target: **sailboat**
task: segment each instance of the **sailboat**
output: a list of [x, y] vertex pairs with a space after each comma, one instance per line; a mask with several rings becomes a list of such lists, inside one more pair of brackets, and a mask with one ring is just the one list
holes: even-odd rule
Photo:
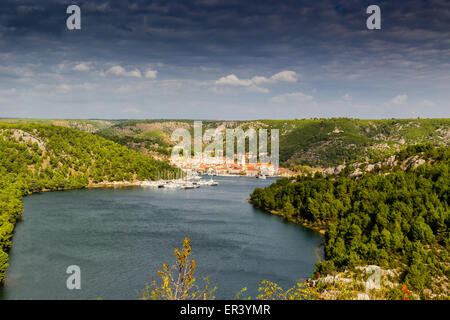
[[213, 186], [217, 186], [218, 184], [218, 182], [214, 181], [214, 180], [211, 176], [210, 184], [208, 185]]

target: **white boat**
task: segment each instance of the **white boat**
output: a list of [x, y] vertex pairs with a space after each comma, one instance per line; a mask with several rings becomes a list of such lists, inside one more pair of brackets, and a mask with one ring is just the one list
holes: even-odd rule
[[141, 186], [158, 188], [173, 189], [193, 189], [198, 188], [201, 186], [216, 186], [219, 184], [211, 178], [210, 180], [205, 180], [201, 179], [195, 179], [195, 181], [191, 181], [187, 180], [179, 179], [168, 181], [145, 181], [141, 183]]
[[188, 181], [189, 180], [201, 180], [202, 178], [197, 174], [193, 174], [189, 175], [186, 177]]
[[211, 179], [208, 183], [209, 186], [217, 186], [218, 184], [218, 182], [214, 180], [211, 178]]
[[183, 185], [183, 188], [186, 189], [192, 189], [199, 188], [200, 186], [200, 185], [192, 183], [187, 183]]
[[217, 182], [212, 179], [208, 180], [201, 180], [196, 183], [200, 185], [203, 186], [217, 186], [218, 184]]
[[175, 183], [171, 182], [166, 184], [165, 183], [164, 188], [171, 189], [175, 189], [179, 188], [179, 185]]
[[146, 187], [158, 187], [159, 183], [154, 181], [144, 181], [139, 185]]

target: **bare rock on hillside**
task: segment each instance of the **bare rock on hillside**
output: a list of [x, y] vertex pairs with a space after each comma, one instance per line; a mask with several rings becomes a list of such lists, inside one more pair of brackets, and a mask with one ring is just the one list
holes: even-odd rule
[[13, 129], [12, 131], [13, 135], [16, 140], [16, 141], [20, 141], [20, 138], [22, 138], [22, 141], [26, 143], [37, 143], [38, 147], [43, 151], [45, 150], [45, 143], [39, 138], [25, 131], [18, 129]]

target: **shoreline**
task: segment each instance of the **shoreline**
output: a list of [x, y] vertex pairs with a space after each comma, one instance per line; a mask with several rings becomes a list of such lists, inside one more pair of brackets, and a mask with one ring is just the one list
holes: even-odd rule
[[[311, 225], [304, 222], [300, 223], [299, 223], [295, 220], [291, 218], [287, 218], [287, 217], [283, 215], [282, 211], [270, 210], [265, 210], [261, 208], [255, 207], [262, 210], [270, 214], [278, 216], [289, 222], [296, 224], [319, 233], [320, 235], [325, 236], [327, 230], [321, 227]], [[252, 201], [249, 199], [247, 199], [248, 202], [253, 205]]]
[[[136, 186], [140, 186], [144, 183], [149, 182], [156, 182], [152, 180], [137, 180], [135, 181], [116, 181], [108, 182], [94, 183], [90, 183], [86, 185], [78, 187], [67, 187], [52, 189], [47, 189], [45, 188], [38, 191], [30, 192], [28, 192], [25, 196], [31, 195], [37, 193], [45, 192], [64, 191], [74, 190], [81, 189], [87, 189], [102, 188], [115, 187]], [[160, 180], [158, 181], [165, 182], [170, 181], [172, 180]]]
[[299, 223], [295, 220], [291, 218], [291, 219], [284, 216], [281, 211], [269, 210], [271, 211], [266, 211], [269, 212], [271, 214], [279, 216], [288, 221], [304, 227], [311, 230], [315, 231], [324, 236], [327, 230], [317, 226], [316, 226], [305, 223], [306, 222]]
[[[113, 187], [134, 186], [141, 186], [143, 183], [148, 182], [156, 182], [152, 180], [146, 180], [140, 181], [142, 180], [137, 180], [135, 181], [114, 181], [110, 182], [92, 183], [88, 184], [85, 188], [87, 189], [98, 188]], [[171, 181], [169, 180], [159, 180], [162, 182]]]
[[[43, 192], [64, 191], [74, 190], [79, 189], [86, 189], [105, 188], [116, 187], [137, 186], [141, 186], [146, 183], [153, 183], [158, 182], [162, 183], [171, 182], [177, 179], [170, 179], [168, 180], [145, 180], [123, 181], [115, 181], [95, 183], [90, 183], [86, 185], [78, 187], [64, 187], [60, 188], [50, 189], [45, 188], [38, 191], [29, 192], [24, 196], [31, 195], [37, 193]], [[253, 178], [257, 177], [253, 177], [238, 175], [234, 175], [230, 174], [231, 175], [217, 175], [214, 177], [234, 177]], [[210, 178], [215, 176], [203, 175]], [[272, 178], [281, 178], [279, 177], [269, 177]]]

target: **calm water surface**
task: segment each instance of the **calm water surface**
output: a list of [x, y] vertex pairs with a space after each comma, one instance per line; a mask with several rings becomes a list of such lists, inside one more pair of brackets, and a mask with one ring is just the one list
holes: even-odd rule
[[[194, 257], [197, 261], [197, 280], [209, 275], [212, 284], [217, 286], [216, 298], [232, 299], [243, 287], [247, 287], [250, 295], [254, 298], [259, 282], [265, 279], [276, 282], [283, 287], [291, 286], [297, 280], [307, 277], [313, 270], [317, 259], [315, 252], [322, 240], [321, 235], [285, 221], [277, 217], [253, 208], [246, 200], [254, 187], [263, 187], [275, 181], [246, 178], [220, 177], [218, 187], [204, 187], [192, 190], [170, 190], [133, 187], [80, 190], [35, 194], [24, 199], [24, 221], [17, 224], [5, 287], [0, 289], [0, 299], [137, 299], [146, 283], [150, 283], [162, 263], [174, 263], [173, 249], [181, 246], [184, 237], [190, 237]], [[66, 285], [66, 268], [70, 265], [78, 265], [81, 269], [81, 290], [67, 290]]]

